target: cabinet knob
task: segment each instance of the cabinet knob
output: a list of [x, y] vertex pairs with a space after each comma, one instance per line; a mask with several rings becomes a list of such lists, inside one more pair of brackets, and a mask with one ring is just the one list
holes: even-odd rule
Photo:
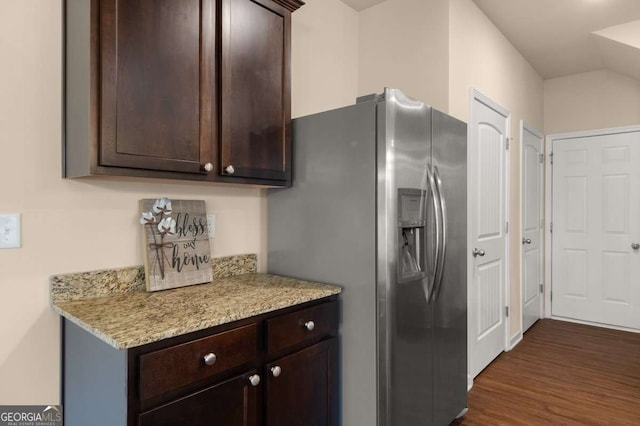
[[250, 384], [255, 387], [256, 386], [260, 383], [260, 376], [256, 374], [257, 375], [251, 375], [249, 378]]
[[306, 330], [311, 331], [315, 328], [315, 324], [314, 321], [308, 321], [304, 323], [304, 328], [305, 326]]
[[531, 244], [532, 242], [532, 240], [527, 238], [522, 238], [522, 242], [523, 246], [525, 244]]
[[208, 162], [209, 163], [204, 164], [203, 168], [206, 172], [210, 172], [214, 170], [214, 167], [212, 163]]
[[225, 169], [225, 172], [230, 175], [234, 174], [235, 170], [233, 166], [232, 165], [228, 165]]
[[281, 367], [279, 366], [275, 366], [271, 368], [272, 375], [275, 377], [279, 377], [281, 373]]
[[205, 363], [205, 364], [210, 366], [214, 364], [216, 362], [217, 358], [215, 354], [213, 353], [209, 353], [205, 355], [204, 355], [203, 359]]
[[640, 248], [640, 243], [632, 243], [631, 246], [632, 249], [635, 250], [639, 250]]

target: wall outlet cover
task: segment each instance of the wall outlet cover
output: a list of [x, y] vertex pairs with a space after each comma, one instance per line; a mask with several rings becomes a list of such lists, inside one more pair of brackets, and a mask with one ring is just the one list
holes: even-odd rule
[[19, 248], [21, 245], [21, 235], [20, 214], [0, 214], [0, 248]]
[[207, 214], [207, 221], [208, 233], [209, 239], [214, 239], [216, 235], [216, 215], [214, 214]]

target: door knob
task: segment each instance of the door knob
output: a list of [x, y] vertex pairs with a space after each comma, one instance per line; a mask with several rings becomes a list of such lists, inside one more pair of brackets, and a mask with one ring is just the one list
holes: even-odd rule
[[210, 172], [214, 170], [214, 167], [212, 163], [209, 162], [203, 165], [203, 169], [207, 172]]
[[233, 166], [234, 165], [229, 165], [225, 168], [225, 172], [230, 175], [234, 174], [235, 170]]
[[531, 244], [532, 240], [530, 239], [528, 239], [522, 238], [522, 244]]
[[639, 250], [640, 248], [640, 243], [635, 242], [637, 243], [631, 243], [631, 248], [634, 250]]
[[481, 256], [481, 257], [485, 255], [485, 251], [483, 250], [479, 250], [476, 248], [475, 247], [472, 253], [474, 257]]
[[272, 367], [271, 370], [273, 376], [275, 377], [279, 377], [281, 373], [281, 367], [276, 365], [277, 366]]

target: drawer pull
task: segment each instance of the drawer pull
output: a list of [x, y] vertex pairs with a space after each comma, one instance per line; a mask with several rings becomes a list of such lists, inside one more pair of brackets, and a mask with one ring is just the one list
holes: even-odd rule
[[213, 353], [209, 353], [205, 355], [204, 355], [203, 359], [205, 363], [205, 364], [210, 366], [214, 364], [216, 362], [217, 358], [215, 354]]
[[255, 387], [256, 386], [260, 383], [260, 376], [258, 375], [253, 375], [249, 377], [250, 384]]
[[275, 377], [279, 377], [281, 373], [281, 367], [279, 366], [275, 366], [271, 368], [272, 375]]
[[306, 330], [310, 331], [314, 330], [315, 326], [315, 325], [314, 321], [308, 321], [304, 323], [304, 328], [305, 326]]

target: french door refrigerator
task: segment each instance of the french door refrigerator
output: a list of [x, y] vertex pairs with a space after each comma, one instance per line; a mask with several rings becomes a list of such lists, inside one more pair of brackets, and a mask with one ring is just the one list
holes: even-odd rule
[[399, 90], [386, 88], [383, 94], [361, 98], [354, 105], [293, 120], [293, 187], [268, 191], [268, 273], [342, 285], [340, 359], [340, 419], [343, 426], [401, 426], [446, 425], [466, 411], [467, 379], [467, 209], [466, 124], [404, 94]]

